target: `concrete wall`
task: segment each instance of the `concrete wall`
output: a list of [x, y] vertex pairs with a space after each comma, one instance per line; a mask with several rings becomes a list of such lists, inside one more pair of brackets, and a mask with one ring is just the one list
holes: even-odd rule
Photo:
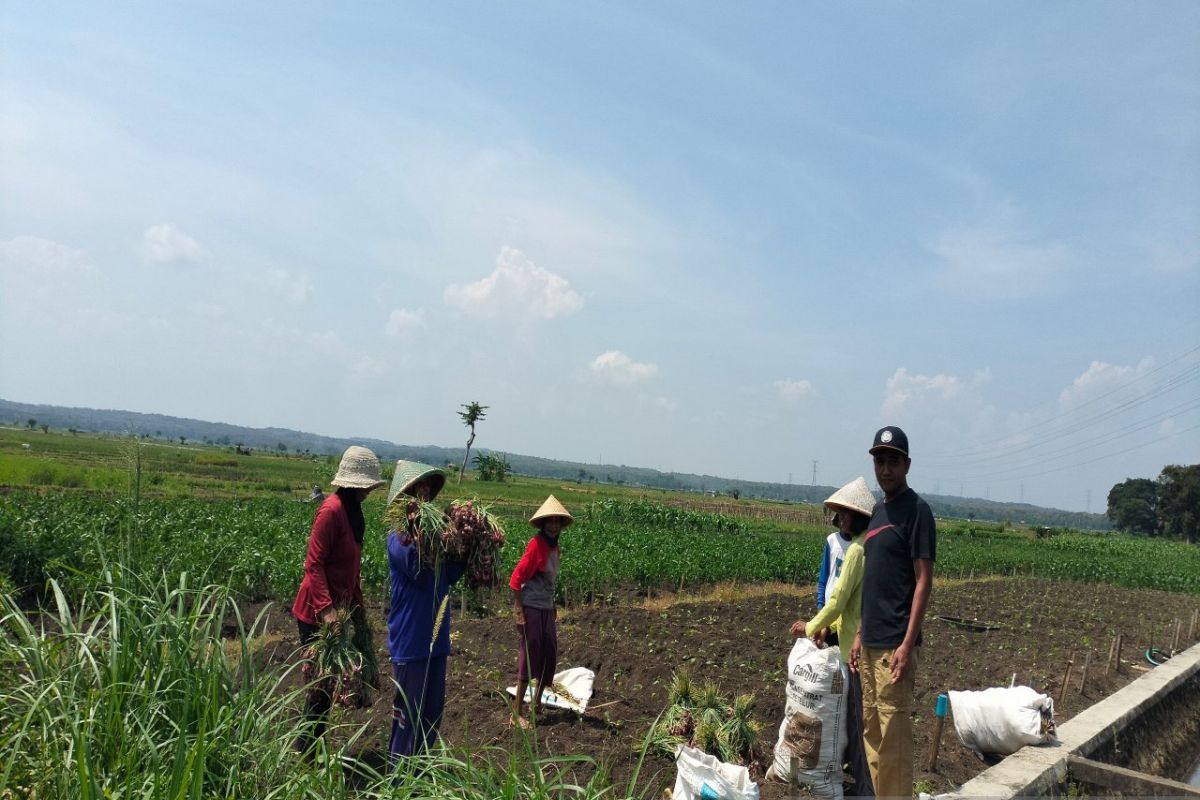
[[[1024, 748], [965, 784], [956, 792], [939, 795], [939, 800], [954, 798], [1009, 798], [1053, 795], [1060, 782], [1067, 777], [1067, 756], [1072, 754], [1178, 779], [1178, 773], [1159, 772], [1172, 760], [1167, 753], [1171, 741], [1178, 745], [1179, 770], [1185, 769], [1194, 752], [1187, 752], [1187, 745], [1200, 741], [1200, 644], [1196, 644], [1058, 727], [1058, 741], [1045, 746]], [[1153, 756], [1160, 749], [1164, 757]]]

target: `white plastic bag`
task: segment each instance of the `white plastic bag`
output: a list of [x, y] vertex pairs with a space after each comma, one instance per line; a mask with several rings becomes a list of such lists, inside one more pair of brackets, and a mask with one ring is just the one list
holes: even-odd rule
[[810, 787], [814, 796], [839, 800], [843, 797], [842, 782], [842, 758], [847, 742], [847, 691], [848, 673], [837, 648], [820, 648], [808, 638], [797, 639], [788, 657], [788, 680], [786, 691], [785, 717], [780, 727], [770, 776], [786, 781], [792, 779], [791, 759], [796, 758], [798, 769], [795, 780]]
[[949, 697], [956, 731], [960, 740], [965, 746], [982, 753], [1009, 755], [1024, 746], [1044, 744], [1053, 738], [1053, 700], [1026, 685], [1007, 688], [992, 688], [980, 691], [949, 691]]
[[[584, 712], [593, 692], [595, 673], [591, 670], [581, 667], [575, 667], [555, 673], [553, 680], [554, 685], [566, 691], [560, 692], [550, 687], [543, 688], [542, 697], [542, 705], [550, 707], [567, 709], [580, 713]], [[532, 681], [526, 691], [525, 702], [532, 703], [534, 690]], [[505, 689], [509, 695], [516, 697], [516, 686], [510, 686]]]
[[696, 748], [681, 746], [676, 754], [677, 776], [671, 800], [759, 800], [758, 786], [750, 779], [747, 767], [726, 763]]

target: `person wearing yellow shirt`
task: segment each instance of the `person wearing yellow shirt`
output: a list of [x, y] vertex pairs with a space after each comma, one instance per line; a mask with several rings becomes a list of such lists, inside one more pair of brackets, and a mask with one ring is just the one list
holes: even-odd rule
[[[850, 664], [850, 651], [860, 625], [865, 552], [863, 546], [863, 534], [867, 529], [876, 500], [863, 477], [859, 477], [838, 490], [825, 501], [825, 507], [833, 513], [832, 521], [843, 538], [850, 541], [831, 593], [825, 603], [811, 620], [799, 620], [792, 625], [791, 632], [794, 637], [808, 636], [821, 645], [834, 638], [829, 633], [835, 634], [843, 663]], [[863, 743], [862, 704], [861, 686], [858, 673], [850, 671], [848, 684], [847, 747], [845, 755], [855, 786], [851, 797], [875, 797]]]

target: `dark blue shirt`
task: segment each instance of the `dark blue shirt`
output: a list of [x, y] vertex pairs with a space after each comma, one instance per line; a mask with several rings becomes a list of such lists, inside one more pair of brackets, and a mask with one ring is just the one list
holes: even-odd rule
[[[910, 487], [891, 501], [879, 501], [876, 505], [867, 531], [864, 537], [865, 565], [863, 584], [861, 631], [863, 645], [870, 648], [887, 649], [898, 647], [906, 636], [916, 584], [914, 560], [923, 559], [933, 561], [936, 557], [936, 526], [931, 508]], [[916, 643], [921, 644], [922, 638], [919, 632]]]
[[393, 531], [388, 534], [388, 555], [391, 599], [388, 617], [388, 645], [391, 662], [404, 663], [450, 655], [450, 601], [446, 602], [446, 610], [434, 644], [434, 626], [439, 607], [448, 594], [451, 586], [461, 578], [465, 570], [465, 563], [457, 561], [445, 561], [436, 569], [421, 565], [415, 546], [410, 543], [403, 543], [400, 535]]

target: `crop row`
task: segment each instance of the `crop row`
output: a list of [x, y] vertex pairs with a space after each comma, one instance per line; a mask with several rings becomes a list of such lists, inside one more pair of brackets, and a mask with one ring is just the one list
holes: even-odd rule
[[[186, 572], [223, 583], [240, 596], [254, 600], [291, 598], [300, 580], [314, 505], [280, 499], [143, 501], [135, 512], [130, 503], [91, 495], [16, 492], [0, 497], [0, 582], [36, 594], [51, 577], [77, 592], [109, 564], [119, 561], [142, 575]], [[729, 580], [813, 582], [826, 530], [764, 535], [747, 528], [741, 520], [644, 503], [603, 501], [576, 509], [576, 523], [563, 534], [559, 585], [564, 601], [584, 600], [618, 589], [668, 589]], [[1200, 594], [1200, 549], [1186, 544], [1123, 537], [1064, 534], [1040, 540], [1013, 532], [960, 533], [948, 527], [939, 540], [937, 574], [956, 576], [1017, 573]], [[380, 598], [386, 593], [388, 575], [383, 524], [369, 524], [362, 564], [364, 589]], [[509, 534], [500, 571], [506, 576], [518, 559], [532, 530], [521, 518], [502, 516]], [[372, 499], [364, 508], [368, 521], [382, 519], [382, 502]]]

